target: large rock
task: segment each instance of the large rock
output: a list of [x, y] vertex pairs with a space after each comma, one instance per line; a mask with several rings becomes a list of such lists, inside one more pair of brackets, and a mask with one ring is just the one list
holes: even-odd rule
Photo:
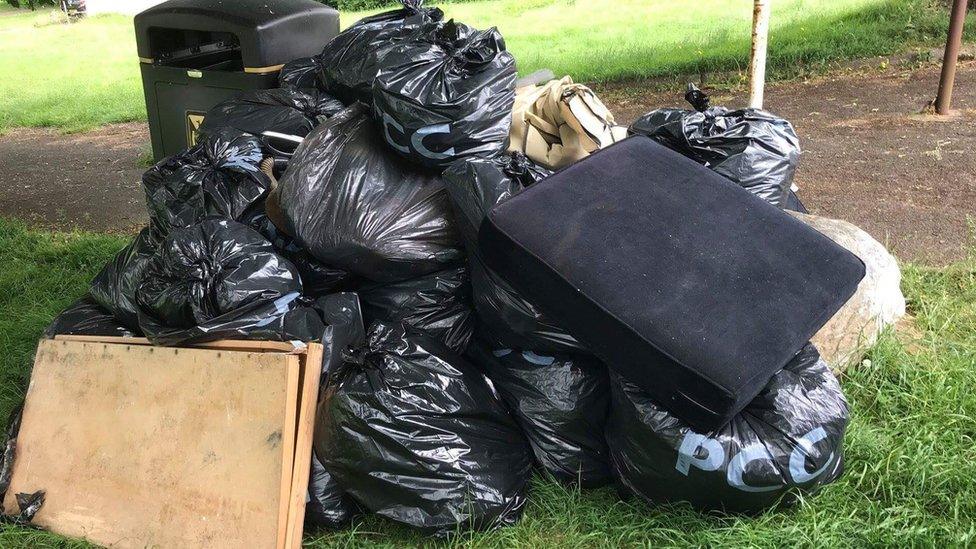
[[901, 274], [895, 259], [884, 246], [864, 231], [849, 222], [794, 212], [789, 212], [861, 258], [866, 266], [866, 274], [854, 295], [812, 339], [825, 361], [838, 371], [842, 371], [853, 362], [861, 359], [864, 352], [873, 345], [884, 328], [897, 322], [905, 313], [905, 299], [900, 288]]

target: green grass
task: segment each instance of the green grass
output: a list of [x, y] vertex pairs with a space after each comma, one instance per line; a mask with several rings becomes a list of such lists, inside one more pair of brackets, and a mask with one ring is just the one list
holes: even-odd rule
[[[443, 5], [447, 15], [477, 27], [499, 26], [523, 73], [545, 68], [573, 76], [580, 82], [691, 74], [714, 71], [745, 71], [749, 48], [751, 4], [743, 0], [701, 0], [693, 3], [668, 0], [498, 0]], [[70, 133], [106, 123], [146, 119], [131, 20], [120, 16], [99, 16], [72, 24], [56, 23], [50, 11], [0, 13], [0, 132], [20, 126], [51, 126]], [[778, 0], [773, 8], [769, 66], [771, 79], [786, 78], [817, 70], [836, 60], [894, 53], [917, 45], [937, 45], [943, 38], [947, 24], [947, 8], [930, 0]], [[342, 13], [346, 25], [370, 12]], [[967, 38], [976, 37], [976, 16], [971, 16]]]
[[0, 133], [9, 127], [24, 126], [30, 127], [49, 126], [66, 131], [79, 131], [107, 123], [137, 120], [144, 120], [146, 116], [131, 21], [121, 16], [99, 16], [74, 24], [55, 22], [54, 11], [39, 11], [0, 15]]
[[[702, 515], [682, 505], [658, 507], [620, 501], [610, 489], [580, 493], [539, 478], [533, 483], [530, 503], [522, 521], [514, 527], [495, 532], [464, 535], [452, 544], [482, 547], [707, 546], [725, 547], [836, 546], [963, 546], [976, 544], [976, 293], [976, 259], [944, 269], [904, 265], [904, 289], [922, 337], [909, 345], [890, 333], [869, 353], [870, 365], [852, 369], [842, 381], [854, 415], [846, 438], [847, 471], [841, 480], [791, 510], [771, 511], [752, 518]], [[0, 220], [0, 414], [6, 414], [23, 396], [36, 343], [44, 326], [56, 313], [85, 291], [88, 280], [124, 241], [116, 237], [76, 233], [65, 234], [31, 231], [23, 223]], [[343, 531], [306, 537], [306, 546], [322, 547], [430, 545], [430, 540], [373, 517]], [[80, 543], [20, 527], [0, 526], [0, 546], [7, 548], [82, 547]]]

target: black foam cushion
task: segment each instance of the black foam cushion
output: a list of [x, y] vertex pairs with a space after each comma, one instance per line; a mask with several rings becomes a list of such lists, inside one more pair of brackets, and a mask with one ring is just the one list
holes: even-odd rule
[[535, 302], [617, 372], [649, 393], [652, 398], [696, 429], [707, 431], [722, 426], [746, 405], [853, 294], [865, 271], [860, 259], [810, 227], [699, 164], [640, 135], [599, 151], [493, 208], [479, 231], [479, 246], [488, 265]]

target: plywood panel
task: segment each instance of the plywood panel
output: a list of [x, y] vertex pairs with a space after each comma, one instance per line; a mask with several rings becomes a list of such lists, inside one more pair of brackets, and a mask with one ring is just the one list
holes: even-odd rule
[[285, 546], [289, 549], [295, 549], [301, 546], [308, 484], [310, 472], [315, 413], [318, 397], [321, 374], [321, 365], [323, 358], [323, 346], [312, 342], [309, 346], [302, 368], [302, 388], [299, 399], [294, 472], [290, 497], [288, 527]]
[[[186, 347], [222, 350], [253, 351], [293, 352], [298, 353], [305, 352], [307, 345], [301, 342], [288, 342], [253, 340], [219, 340], [210, 342], [192, 343]], [[143, 337], [97, 336], [75, 335], [56, 335], [55, 339], [61, 341], [75, 341], [135, 345], [151, 345], [148, 339]]]
[[5, 505], [12, 510], [14, 493], [47, 490], [46, 501], [33, 520], [36, 525], [65, 535], [83, 537], [109, 547], [276, 547], [284, 543], [279, 537], [279, 513], [289, 499], [282, 490], [282, 478], [292, 479], [299, 356], [285, 353], [200, 350], [49, 340], [40, 343], [24, 410], [11, 488]]

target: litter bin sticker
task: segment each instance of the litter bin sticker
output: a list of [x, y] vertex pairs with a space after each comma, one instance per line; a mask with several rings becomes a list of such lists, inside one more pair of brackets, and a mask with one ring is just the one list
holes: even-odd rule
[[205, 112], [190, 111], [186, 111], [187, 142], [188, 146], [194, 146], [198, 142], [199, 130], [204, 120], [205, 116]]

